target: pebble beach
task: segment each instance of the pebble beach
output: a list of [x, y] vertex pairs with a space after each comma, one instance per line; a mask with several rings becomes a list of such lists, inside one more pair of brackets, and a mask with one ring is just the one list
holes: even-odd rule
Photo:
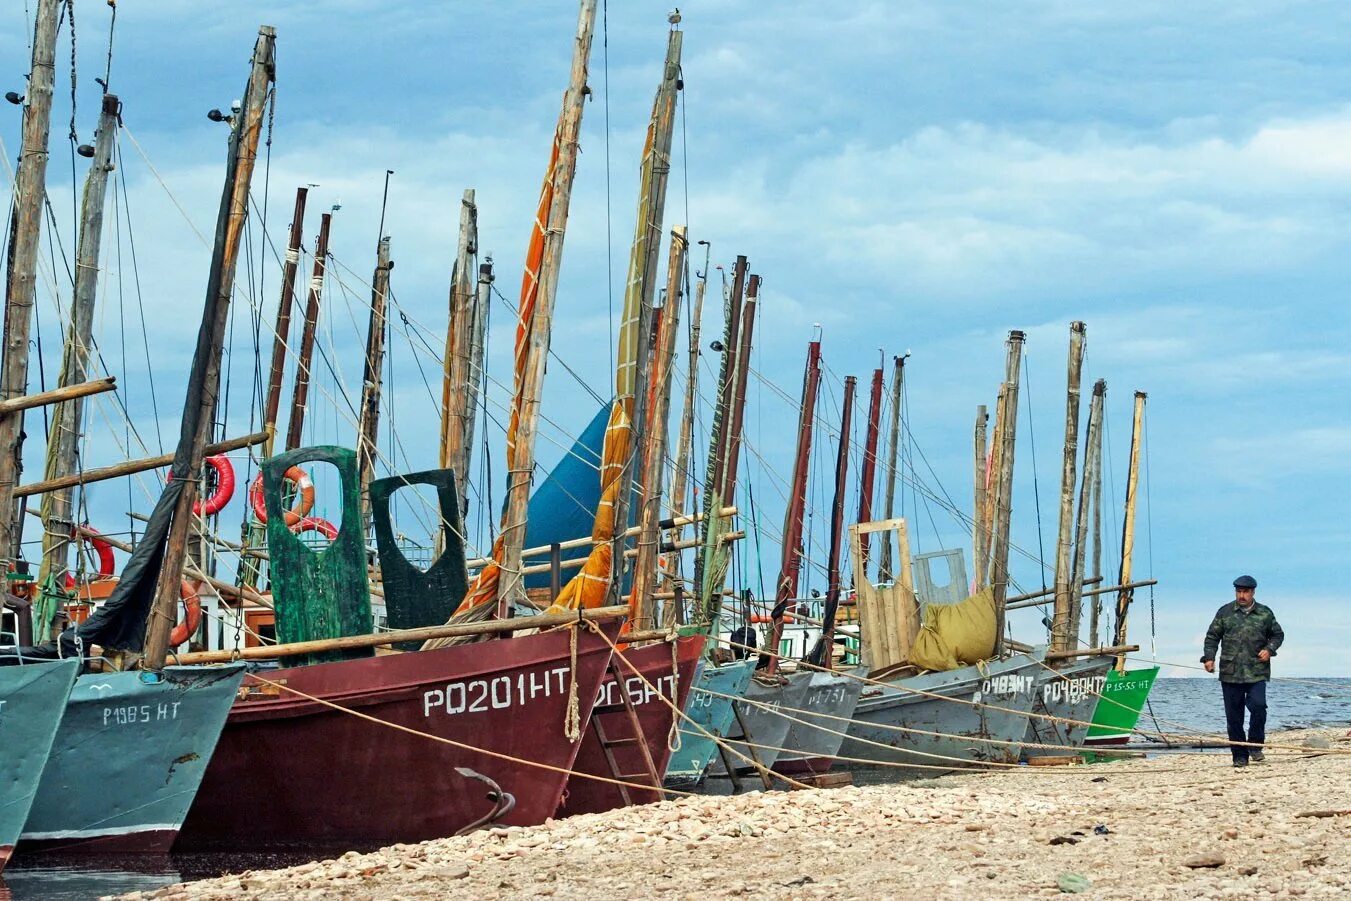
[[1009, 898], [1083, 894], [1097, 898], [1334, 897], [1351, 889], [1351, 735], [1342, 729], [1284, 733], [1270, 741], [1305, 749], [1268, 750], [1266, 764], [1235, 771], [1226, 752], [1163, 754], [1094, 765], [1032, 767], [884, 785], [789, 792], [753, 792], [733, 797], [695, 796], [520, 828], [490, 828], [469, 835], [342, 856], [286, 869], [248, 872], [125, 895], [128, 899], [341, 898], [410, 898], [456, 896], [478, 898], [738, 897], [801, 898]]

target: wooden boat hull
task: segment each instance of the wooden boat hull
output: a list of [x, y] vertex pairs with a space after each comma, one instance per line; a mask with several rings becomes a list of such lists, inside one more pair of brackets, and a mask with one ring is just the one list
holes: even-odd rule
[[[1025, 740], [1030, 746], [1023, 751], [1029, 757], [1074, 754], [1081, 746], [1115, 658], [1109, 655], [1071, 659], [1043, 668], [1035, 693], [1031, 712], [1057, 718], [1029, 718]], [[1057, 748], [1034, 747], [1035, 745], [1053, 745]]]
[[[683, 709], [693, 685], [695, 671], [705, 643], [704, 634], [679, 637], [675, 643], [674, 661], [670, 642], [660, 642], [621, 651], [627, 662], [615, 660], [623, 684], [610, 677], [600, 686], [595, 715], [610, 742], [634, 738], [634, 733], [618, 692], [628, 692], [658, 776], [664, 773], [671, 754], [671, 734], [677, 713], [656, 694], [658, 690], [679, 709]], [[619, 786], [574, 775], [568, 779], [566, 792], [558, 809], [558, 816], [600, 812], [626, 805]], [[578, 773], [614, 778], [595, 729], [588, 727], [573, 765]], [[651, 784], [642, 755], [636, 744], [621, 744], [612, 749], [618, 771], [625, 781]], [[657, 790], [627, 789], [632, 804], [652, 803], [663, 797]]]
[[892, 770], [896, 764], [914, 771], [911, 775], [923, 775], [991, 763], [1016, 764], [1019, 758], [1034, 697], [1034, 690], [1045, 651], [1045, 647], [981, 665], [901, 679], [882, 687], [865, 687], [840, 752], [842, 756], [879, 761]]
[[789, 750], [780, 754], [773, 767], [776, 771], [785, 774], [803, 774], [818, 775], [829, 770], [834, 764], [866, 683], [854, 677], [866, 675], [866, 671], [860, 668], [844, 672], [807, 672], [796, 674], [794, 678], [805, 677], [809, 684], [799, 712], [788, 711], [801, 722], [791, 722], [783, 747]]
[[206, 667], [169, 666], [159, 673], [135, 672], [96, 673], [79, 676], [72, 691], [17, 850], [21, 854], [167, 854], [194, 798], [244, 674], [243, 663]]
[[712, 736], [722, 739], [729, 734], [734, 724], [733, 700], [744, 695], [755, 670], [754, 658], [714, 667], [706, 658], [701, 664], [684, 710], [688, 718], [709, 734], [697, 730], [689, 723], [681, 723], [679, 748], [671, 754], [664, 780], [670, 785], [688, 785], [700, 781], [717, 754], [718, 747]]
[[1115, 670], [1109, 671], [1102, 693], [1091, 719], [1092, 725], [1084, 739], [1085, 745], [1122, 745], [1128, 742], [1137, 724], [1159, 672], [1158, 666], [1120, 672]]
[[[746, 692], [745, 701], [737, 702], [736, 706], [749, 733], [749, 744], [754, 746], [754, 755], [739, 727], [733, 727], [734, 738], [728, 741], [729, 745], [742, 755], [756, 758], [764, 767], [773, 767], [785, 745], [788, 732], [793, 723], [788, 717], [780, 714], [779, 710], [798, 711], [802, 709], [810, 685], [807, 673], [796, 673], [770, 685], [753, 679]], [[716, 775], [726, 775], [726, 767], [719, 758], [714, 760], [709, 772]], [[742, 758], [734, 757], [734, 764], [739, 771], [752, 769]]]
[[0, 872], [10, 859], [37, 794], [43, 771], [63, 716], [67, 701], [79, 673], [80, 661], [66, 660], [0, 667]]
[[[236, 702], [180, 838], [180, 849], [353, 848], [446, 837], [492, 816], [496, 805], [488, 799], [489, 785], [456, 771], [465, 767], [488, 778], [516, 800], [514, 807], [493, 821], [504, 825], [535, 826], [554, 814], [580, 743], [569, 742], [563, 730], [572, 683], [568, 629], [521, 637], [269, 671], [246, 679], [247, 697]], [[585, 728], [612, 651], [603, 637], [583, 628], [577, 636], [576, 686], [581, 728]], [[601, 626], [613, 641], [618, 622]], [[284, 689], [292, 689], [329, 703], [314, 702]]]

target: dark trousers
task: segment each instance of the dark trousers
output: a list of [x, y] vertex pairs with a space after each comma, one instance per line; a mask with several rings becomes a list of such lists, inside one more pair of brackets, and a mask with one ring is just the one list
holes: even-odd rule
[[[1221, 683], [1227, 724], [1228, 737], [1231, 742], [1247, 742], [1258, 745], [1264, 744], [1267, 709], [1265, 680], [1251, 683]], [[1243, 746], [1231, 745], [1234, 760], [1247, 760], [1251, 749]], [[1246, 736], [1244, 728], [1244, 718], [1245, 709], [1250, 715]]]

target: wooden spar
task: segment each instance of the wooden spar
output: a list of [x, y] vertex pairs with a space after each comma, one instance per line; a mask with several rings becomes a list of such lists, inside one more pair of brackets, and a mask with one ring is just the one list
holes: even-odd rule
[[815, 420], [815, 406], [819, 391], [820, 365], [820, 339], [815, 337], [809, 344], [804, 373], [793, 473], [782, 535], [780, 571], [776, 585], [776, 595], [771, 632], [764, 646], [772, 654], [766, 668], [771, 675], [777, 671], [779, 660], [777, 653], [782, 637], [789, 600], [799, 596], [803, 524], [812, 439]]
[[833, 653], [835, 622], [841, 593], [840, 574], [840, 559], [843, 540], [844, 511], [853, 405], [857, 379], [849, 375], [845, 381], [832, 510], [828, 559], [828, 582], [823, 615], [822, 635], [813, 653], [811, 662], [826, 669], [833, 669]]
[[1014, 462], [1021, 353], [1025, 335], [1021, 330], [1011, 330], [1008, 336], [1004, 395], [1000, 427], [1001, 449], [995, 515], [993, 521], [994, 531], [991, 584], [993, 588], [997, 628], [995, 654], [1000, 655], [1003, 650], [1005, 618], [1005, 607], [1009, 577], [1008, 566]]
[[[174, 457], [173, 453], [154, 456], [86, 470], [58, 478], [20, 486], [13, 491], [16, 498], [46, 493], [76, 485], [88, 484], [160, 468], [172, 464]], [[268, 432], [259, 432], [240, 437], [206, 445], [203, 454], [209, 456], [231, 452], [244, 448], [264, 444]]]
[[116, 390], [116, 376], [107, 376], [100, 378], [67, 385], [32, 394], [24, 395], [0, 402], [0, 416], [37, 407], [55, 404]]
[[[893, 371], [891, 389], [891, 405], [888, 450], [887, 479], [885, 492], [884, 519], [890, 520], [895, 517], [894, 506], [897, 475], [898, 452], [900, 443], [904, 377], [905, 354], [893, 357]], [[889, 539], [882, 544], [879, 556], [879, 582], [886, 583], [893, 581], [892, 543]]]
[[[1071, 646], [1077, 646], [1080, 632], [1085, 573], [1092, 484], [1100, 469], [1101, 461], [1094, 455], [1098, 446], [1106, 387], [1105, 381], [1100, 379], [1095, 384], [1091, 398], [1084, 450], [1084, 467], [1081, 481], [1076, 518], [1077, 525], [1073, 556], [1068, 633]], [[1089, 644], [1096, 645], [1097, 639], [1095, 634]]]
[[230, 166], [218, 216], [217, 233], [208, 285], [206, 306], [193, 365], [202, 367], [203, 382], [195, 387], [191, 378], [183, 416], [184, 422], [176, 462], [187, 462], [183, 470], [175, 466], [172, 475], [183, 484], [176, 500], [145, 639], [144, 662], [149, 669], [160, 670], [166, 661], [169, 635], [174, 626], [190, 526], [206, 442], [213, 423], [218, 392], [221, 356], [240, 245], [247, 217], [250, 184], [256, 160], [266, 99], [275, 77], [275, 29], [264, 25], [259, 31], [241, 110], [231, 118]]
[[[696, 273], [698, 279], [689, 329], [685, 393], [671, 493], [671, 508], [673, 517], [679, 518], [684, 514], [688, 488], [688, 470], [692, 453], [693, 423], [698, 381], [699, 346], [703, 306], [707, 283], [711, 245], [706, 241], [700, 241], [706, 253], [703, 271]], [[670, 592], [673, 588], [679, 575], [681, 555], [673, 554], [667, 556], [664, 586]], [[677, 603], [666, 606], [666, 626], [672, 626], [678, 613]], [[676, 526], [667, 538], [673, 542], [680, 540], [680, 528]]]
[[512, 415], [517, 424], [514, 439], [508, 450], [508, 488], [500, 535], [502, 543], [501, 576], [497, 588], [499, 614], [509, 602], [524, 595], [520, 572], [529, 498], [533, 481], [539, 412], [551, 333], [553, 311], [578, 150], [580, 128], [586, 94], [587, 69], [596, 15], [596, 0], [581, 0], [569, 85], [565, 94], [557, 134], [557, 159], [551, 171], [552, 196], [543, 233], [543, 247], [531, 320], [520, 325], [526, 336], [524, 347], [517, 346], [517, 373]]
[[1070, 633], [1072, 594], [1071, 555], [1071, 536], [1074, 528], [1073, 501], [1077, 477], [1081, 374], [1084, 351], [1086, 325], [1078, 320], [1071, 322], [1067, 369], [1067, 392], [1063, 454], [1054, 584], [1056, 592], [1050, 643], [1051, 650], [1062, 651], [1073, 646], [1078, 637]]
[[480, 378], [471, 368], [471, 345], [477, 296], [474, 280], [474, 259], [477, 253], [477, 211], [474, 188], [466, 188], [462, 196], [456, 257], [452, 272], [444, 361], [440, 445], [440, 467], [455, 471], [457, 495], [460, 499], [462, 516], [467, 512], [467, 479], [472, 441], [467, 436], [472, 428], [473, 417], [467, 392], [476, 388]]
[[370, 533], [372, 515], [367, 488], [374, 475], [376, 458], [386, 335], [388, 326], [387, 299], [392, 264], [390, 257], [390, 238], [382, 235], [377, 245], [377, 261], [372, 280], [372, 291], [362, 386], [362, 395], [359, 410], [357, 460], [362, 510], [363, 536]]
[[[1007, 605], [1008, 609], [1020, 609], [1045, 605], [1053, 602], [1054, 588], [1040, 592], [1036, 592], [1012, 598]], [[1131, 589], [1156, 585], [1158, 580], [1139, 580], [1127, 583], [1087, 590], [1083, 592], [1084, 596], [1096, 596]], [[1088, 584], [1092, 581], [1086, 579], [1084, 584]]]
[[[59, 388], [85, 387], [92, 336], [93, 317], [96, 300], [105, 196], [121, 106], [116, 95], [104, 94], [92, 161], [84, 187], [77, 244], [75, 283], [58, 384]], [[74, 524], [72, 491], [68, 489], [44, 493], [40, 509], [43, 526], [42, 559], [36, 584], [42, 596], [42, 615], [34, 615], [34, 642], [44, 641], [58, 599], [65, 596], [65, 576], [69, 569], [69, 548]], [[80, 394], [56, 404], [50, 422], [44, 480], [65, 476], [77, 470], [78, 442], [83, 426], [83, 400]]]
[[996, 397], [994, 426], [990, 441], [989, 462], [987, 468], [985, 499], [986, 505], [983, 515], [985, 539], [982, 549], [984, 556], [976, 562], [975, 568], [979, 587], [991, 586], [991, 559], [993, 554], [996, 502], [998, 495], [998, 478], [1003, 447], [1003, 429], [1005, 396], [1007, 386], [1001, 382]]
[[[523, 575], [550, 573], [556, 565], [559, 570], [583, 568], [587, 558], [578, 557], [560, 561], [522, 566]], [[696, 539], [688, 538], [671, 543], [663, 542], [657, 550], [662, 553], [673, 552], [696, 547], [698, 543]], [[743, 529], [723, 533], [721, 544], [728, 544], [742, 540], [747, 536]], [[627, 560], [636, 560], [638, 556], [638, 548], [627, 548], [624, 553]], [[656, 592], [648, 597], [655, 596]]]
[[[1008, 597], [1006, 605], [1011, 609], [1017, 606], [1038, 606], [1053, 602], [1054, 587], [1052, 587]], [[1095, 579], [1091, 578], [1085, 579], [1083, 584], [1086, 586], [1098, 584], [1102, 581], [1101, 576]], [[1042, 600], [1037, 604], [1026, 605], [1020, 603], [1035, 598], [1043, 599], [1048, 598], [1052, 600]], [[1092, 592], [1085, 592], [1086, 596]]]
[[722, 496], [728, 503], [734, 501], [738, 475], [739, 456], [743, 437], [745, 404], [748, 385], [750, 362], [760, 279], [758, 275], [753, 274], [749, 277], [743, 309], [737, 358], [736, 386], [733, 400], [731, 428], [728, 433], [727, 456], [724, 472]]
[[264, 445], [261, 453], [264, 458], [272, 456], [286, 358], [288, 337], [295, 297], [295, 282], [303, 237], [303, 226], [308, 187], [302, 186], [297, 188], [295, 206], [289, 232], [287, 248], [281, 281], [281, 292], [277, 314], [269, 375], [268, 391], [264, 411], [264, 427], [274, 434]]
[[973, 508], [973, 551], [974, 591], [979, 591], [985, 581], [979, 563], [985, 558], [986, 548], [989, 538], [989, 530], [984, 518], [987, 500], [988, 450], [987, 430], [989, 417], [986, 405], [981, 404], [977, 408], [974, 431]]
[[[860, 493], [858, 522], [870, 522], [873, 518], [873, 501], [884, 372], [879, 366], [873, 373], [863, 459], [861, 469], [859, 489]], [[867, 578], [867, 566], [870, 554], [870, 533], [860, 533], [860, 559], [864, 571], [852, 574], [855, 580]]]
[[[12, 195], [13, 202], [4, 313], [3, 358], [0, 362], [0, 401], [21, 397], [27, 390], [29, 345], [33, 310], [36, 300], [36, 266], [40, 249], [42, 212], [46, 195], [46, 175], [58, 21], [59, 0], [37, 0], [31, 62], [25, 97], [20, 154]], [[23, 524], [17, 521], [14, 505], [14, 490], [22, 470], [23, 416], [21, 411], [0, 417], [0, 564], [19, 559]]]
[[[1143, 419], [1147, 394], [1136, 390], [1134, 397], [1133, 422], [1123, 525], [1121, 558], [1118, 582], [1124, 586], [1131, 581], [1135, 533], [1135, 525], [1140, 457], [1143, 438]], [[1133, 589], [1123, 588], [1118, 596], [1113, 643], [1120, 646], [1126, 644], [1128, 611], [1133, 598]], [[1117, 656], [1116, 667], [1117, 671], [1125, 671], [1125, 654]]]
[[668, 264], [666, 300], [662, 308], [654, 362], [652, 369], [656, 380], [644, 452], [642, 484], [643, 492], [632, 601], [634, 627], [639, 629], [655, 625], [655, 609], [650, 599], [657, 585], [661, 509], [664, 492], [663, 478], [668, 457], [668, 428], [675, 356], [687, 245], [686, 230], [682, 224], [672, 228]]
[[315, 248], [312, 273], [307, 292], [307, 300], [297, 361], [285, 449], [289, 451], [299, 448], [301, 444], [310, 381], [313, 352], [324, 282], [332, 213], [324, 213], [321, 217], [321, 225]]
[[[1092, 579], [1100, 582], [1102, 578], [1102, 539], [1101, 525], [1103, 457], [1102, 446], [1102, 424], [1093, 438], [1093, 453], [1097, 463], [1093, 475], [1091, 494], [1092, 514]], [[1091, 609], [1090, 644], [1097, 645], [1099, 641], [1099, 627], [1102, 603], [1100, 596], [1094, 595]]]
[[228, 650], [195, 652], [176, 656], [175, 662], [183, 664], [203, 664], [229, 662], [233, 660], [264, 660], [343, 649], [363, 648], [460, 636], [505, 634], [518, 631], [576, 625], [577, 621], [603, 621], [628, 615], [628, 606], [611, 606], [557, 614], [549, 614], [492, 621], [461, 623], [284, 644]]

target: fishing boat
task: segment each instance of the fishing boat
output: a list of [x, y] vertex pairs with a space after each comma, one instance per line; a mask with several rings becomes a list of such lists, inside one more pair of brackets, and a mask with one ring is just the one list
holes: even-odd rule
[[697, 671], [694, 684], [684, 708], [677, 748], [672, 752], [664, 777], [665, 784], [672, 787], [688, 787], [700, 781], [719, 752], [721, 742], [733, 733], [735, 720], [734, 701], [745, 696], [755, 670], [755, 658], [718, 665], [706, 656]]
[[846, 737], [847, 731], [867, 684], [863, 679], [866, 673], [860, 666], [845, 671], [807, 672], [807, 688], [800, 708], [792, 712], [793, 717], [783, 744], [785, 750], [773, 763], [776, 772], [793, 775], [819, 775], [831, 769]]
[[1033, 688], [1032, 718], [1028, 720], [1025, 740], [1029, 745], [1025, 753], [1030, 757], [1066, 753], [1073, 754], [1083, 745], [1095, 709], [1105, 687], [1114, 658], [1105, 655], [1095, 654], [1046, 664]]
[[[738, 755], [733, 763], [738, 770], [747, 769], [749, 761], [755, 761], [765, 768], [773, 768], [786, 744], [786, 739], [794, 718], [801, 715], [810, 685], [810, 673], [801, 672], [790, 674], [761, 675], [752, 680], [742, 699], [735, 702], [738, 726], [727, 739], [727, 743]], [[710, 775], [725, 776], [728, 772], [723, 760], [715, 758], [710, 768]]]
[[74, 686], [80, 667], [79, 661], [72, 659], [0, 667], [0, 755], [0, 873], [11, 857], [38, 790], [40, 779], [65, 709], [66, 700]]
[[1109, 669], [1091, 718], [1091, 725], [1084, 738], [1084, 744], [1090, 746], [1106, 746], [1126, 744], [1130, 740], [1160, 670], [1158, 666], [1128, 670]]

